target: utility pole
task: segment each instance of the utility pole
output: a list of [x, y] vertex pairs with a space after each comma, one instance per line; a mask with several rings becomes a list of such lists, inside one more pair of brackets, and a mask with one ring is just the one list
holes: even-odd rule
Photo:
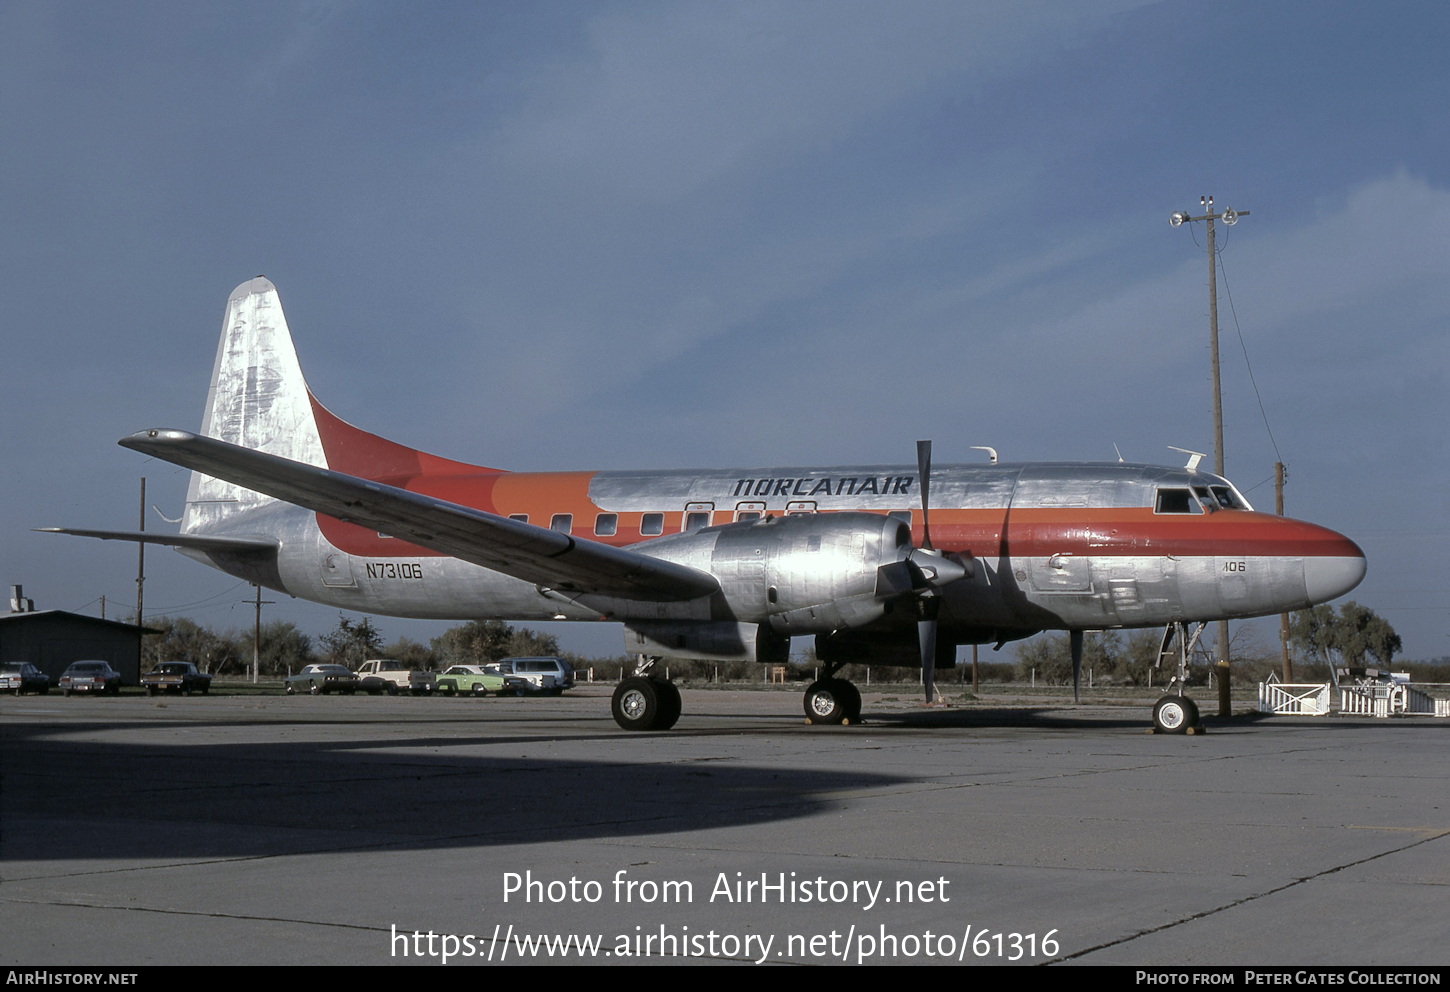
[[254, 627], [254, 652], [251, 681], [255, 685], [259, 680], [260, 656], [259, 646], [260, 642], [260, 626], [261, 608], [263, 604], [271, 605], [273, 601], [263, 601], [261, 597], [262, 593], [262, 588], [260, 584], [256, 584], [255, 614]]
[[[1200, 199], [1204, 214], [1191, 217], [1187, 211], [1176, 211], [1170, 217], [1170, 225], [1176, 228], [1186, 222], [1206, 221], [1207, 231], [1210, 343], [1215, 474], [1224, 477], [1224, 455], [1216, 292], [1216, 269], [1215, 220], [1221, 220], [1230, 227], [1242, 216], [1248, 216], [1250, 211], [1236, 211], [1229, 207], [1218, 213], [1214, 212], [1212, 195]], [[1219, 717], [1231, 717], [1229, 644], [1227, 620], [1221, 620], [1216, 623], [1217, 656], [1216, 677], [1219, 701]]]
[[[1292, 666], [1288, 647], [1290, 622], [1288, 613], [1282, 613], [1280, 617], [1280, 626], [1282, 677], [1284, 683], [1289, 683], [1293, 681]], [[1280, 462], [1275, 462], [1275, 495], [1276, 515], [1284, 516], [1283, 488], [1285, 480], [1284, 464]]]
[[[138, 567], [137, 588], [136, 621], [138, 628], [143, 625], [144, 551], [145, 547], [145, 541], [138, 541]], [[140, 483], [139, 530], [144, 533], [145, 525], [145, 497], [146, 479], [142, 476]]]

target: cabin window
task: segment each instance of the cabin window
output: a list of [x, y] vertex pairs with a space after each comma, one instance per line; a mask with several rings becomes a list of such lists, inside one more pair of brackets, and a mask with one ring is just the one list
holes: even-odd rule
[[613, 513], [602, 513], [597, 515], [594, 527], [594, 534], [597, 536], [614, 536], [617, 531], [617, 514]]
[[526, 513], [509, 514], [509, 519], [527, 523], [529, 519], [529, 515]]
[[550, 528], [551, 530], [565, 534], [571, 533], [572, 527], [572, 514], [554, 514], [551, 520]]
[[640, 532], [642, 536], [657, 536], [663, 533], [664, 513], [644, 513], [641, 519]]
[[1162, 514], [1190, 514], [1202, 512], [1190, 489], [1186, 488], [1164, 488], [1157, 491], [1155, 512]]
[[705, 527], [709, 526], [711, 513], [704, 511], [691, 511], [685, 515], [684, 531], [687, 533], [693, 532]]
[[735, 518], [736, 522], [745, 522], [759, 520], [766, 508], [766, 503], [757, 501], [739, 502], [736, 506]]

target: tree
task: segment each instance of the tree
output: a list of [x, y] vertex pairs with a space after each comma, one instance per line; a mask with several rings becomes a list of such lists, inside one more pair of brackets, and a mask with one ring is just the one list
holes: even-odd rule
[[[1053, 684], [1072, 684], [1072, 665], [1069, 634], [1053, 634], [1039, 636], [1020, 643], [1016, 648], [1017, 660], [1017, 678], [1022, 681], [1031, 678], [1034, 669], [1038, 680]], [[1121, 645], [1117, 631], [1087, 631], [1084, 636], [1082, 670], [1106, 674], [1114, 671]]]
[[[1117, 657], [1112, 673], [1113, 679], [1123, 684], [1138, 686], [1146, 685], [1150, 682], [1162, 643], [1163, 631], [1159, 628], [1134, 630], [1128, 637], [1126, 647]], [[1161, 685], [1176, 672], [1176, 664], [1174, 670], [1164, 674], [1160, 672], [1157, 679]]]
[[382, 647], [382, 638], [367, 616], [355, 623], [340, 613], [338, 625], [334, 630], [319, 639], [329, 661], [355, 669], [368, 659], [380, 655]]
[[1401, 640], [1390, 624], [1371, 610], [1352, 601], [1346, 601], [1337, 613], [1326, 604], [1292, 614], [1289, 639], [1297, 648], [1333, 667], [1365, 667], [1366, 654], [1372, 658], [1379, 668], [1389, 668], [1394, 655], [1402, 646]]
[[502, 621], [490, 620], [486, 621], [473, 621], [451, 628], [431, 641], [432, 651], [444, 665], [463, 664], [482, 665], [507, 657], [530, 656], [558, 656], [560, 652], [555, 635], [537, 632], [527, 628], [517, 629]]
[[[144, 639], [142, 655], [143, 669], [149, 669], [162, 662], [189, 662], [205, 673], [216, 673], [228, 662], [243, 663], [243, 650], [237, 636], [229, 634], [218, 634], [187, 618], [153, 617], [146, 621], [148, 626], [162, 631], [161, 635], [149, 635]], [[245, 653], [246, 662], [250, 661], [251, 654], [249, 644]]]
[[382, 650], [382, 657], [404, 662], [411, 670], [432, 670], [439, 660], [436, 651], [431, 647], [405, 637], [400, 638]]
[[258, 650], [261, 671], [266, 674], [283, 675], [294, 673], [315, 660], [310, 637], [300, 632], [294, 623], [277, 619], [261, 626]]

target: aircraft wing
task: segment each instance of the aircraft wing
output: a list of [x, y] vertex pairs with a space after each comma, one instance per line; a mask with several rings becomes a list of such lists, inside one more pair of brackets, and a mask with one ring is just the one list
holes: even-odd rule
[[698, 569], [568, 535], [454, 503], [179, 430], [152, 429], [119, 440], [122, 446], [348, 522], [358, 524], [535, 584], [565, 591], [649, 601], [682, 601], [712, 594], [720, 588], [714, 576]]

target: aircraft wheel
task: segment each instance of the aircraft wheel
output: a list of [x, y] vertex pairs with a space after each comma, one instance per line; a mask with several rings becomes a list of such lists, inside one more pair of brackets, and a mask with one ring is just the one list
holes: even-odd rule
[[661, 709], [653, 729], [662, 730], [668, 730], [674, 726], [682, 712], [682, 700], [678, 689], [671, 681], [656, 679], [655, 682], [660, 694]]
[[1164, 696], [1153, 707], [1153, 719], [1154, 727], [1157, 732], [1171, 734], [1183, 734], [1198, 724], [1198, 712], [1195, 704], [1188, 697], [1176, 696]]
[[614, 718], [619, 726], [626, 730], [655, 730], [661, 716], [663, 697], [667, 695], [660, 687], [667, 684], [653, 679], [637, 676], [624, 679], [617, 687], [613, 695], [611, 707]]
[[840, 724], [848, 715], [846, 704], [847, 694], [840, 689], [841, 680], [828, 679], [815, 681], [807, 689], [803, 698], [803, 705], [808, 722], [814, 724]]

